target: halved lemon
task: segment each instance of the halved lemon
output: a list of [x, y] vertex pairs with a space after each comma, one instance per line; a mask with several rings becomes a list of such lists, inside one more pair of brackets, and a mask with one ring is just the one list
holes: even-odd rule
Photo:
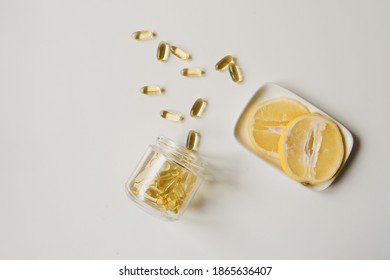
[[300, 116], [290, 121], [283, 130], [279, 142], [279, 157], [281, 165], [285, 173], [293, 179], [307, 186], [314, 185], [331, 179], [338, 171], [344, 159], [344, 144], [342, 135], [338, 126], [331, 120], [316, 113], [313, 113]]
[[259, 154], [271, 157], [272, 158], [278, 158], [278, 144], [281, 133], [286, 124], [293, 119], [301, 115], [309, 113], [309, 110], [300, 102], [290, 98], [274, 98], [265, 101], [257, 105], [249, 119], [248, 126], [248, 131], [249, 137], [255, 149]]

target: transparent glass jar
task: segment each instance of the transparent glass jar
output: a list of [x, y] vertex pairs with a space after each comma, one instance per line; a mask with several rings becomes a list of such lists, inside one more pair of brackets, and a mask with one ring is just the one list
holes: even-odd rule
[[158, 137], [155, 145], [150, 145], [133, 173], [126, 184], [126, 191], [131, 199], [138, 204], [141, 208], [150, 213], [164, 218], [170, 220], [177, 220], [183, 213], [204, 179], [205, 173], [205, 165], [202, 159], [194, 153], [178, 145], [171, 140], [163, 136]]

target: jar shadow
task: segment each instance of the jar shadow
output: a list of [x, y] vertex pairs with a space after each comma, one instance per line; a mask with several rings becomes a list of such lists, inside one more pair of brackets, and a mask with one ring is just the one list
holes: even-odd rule
[[238, 158], [234, 157], [226, 158], [225, 156], [223, 159], [219, 158], [207, 157], [203, 155], [202, 156], [206, 161], [208, 163], [206, 173], [204, 180], [202, 184], [195, 194], [191, 202], [188, 207], [192, 209], [198, 209], [206, 207], [210, 203], [211, 203], [216, 199], [221, 199], [221, 193], [220, 189], [216, 189], [216, 186], [223, 187], [221, 186], [230, 188], [239, 186], [235, 176], [237, 172]]

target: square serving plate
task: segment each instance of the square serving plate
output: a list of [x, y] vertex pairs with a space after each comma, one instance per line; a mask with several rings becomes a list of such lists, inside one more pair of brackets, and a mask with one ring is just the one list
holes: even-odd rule
[[321, 191], [329, 187], [338, 175], [341, 169], [342, 169], [350, 154], [353, 146], [353, 137], [347, 128], [331, 117], [327, 114], [310, 103], [289, 90], [273, 83], [268, 83], [261, 87], [255, 94], [244, 109], [236, 124], [234, 131], [235, 137], [242, 145], [265, 161], [278, 170], [285, 176], [286, 176], [280, 166], [278, 159], [269, 159], [264, 157], [257, 153], [255, 149], [254, 149], [247, 132], [247, 127], [248, 119], [256, 106], [259, 103], [272, 98], [281, 97], [288, 97], [299, 101], [306, 106], [310, 111], [319, 113], [331, 119], [337, 123], [344, 138], [345, 152], [344, 160], [337, 174], [331, 179], [323, 183], [314, 186], [306, 187], [291, 179], [292, 183], [304, 187], [317, 191]]

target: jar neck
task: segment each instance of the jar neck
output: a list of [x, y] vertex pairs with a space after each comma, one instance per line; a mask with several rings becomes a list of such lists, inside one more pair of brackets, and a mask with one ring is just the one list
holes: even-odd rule
[[156, 141], [156, 145], [155, 147], [158, 151], [162, 153], [168, 158], [176, 162], [189, 170], [194, 173], [198, 176], [205, 176], [205, 164], [201, 158], [193, 152], [188, 150], [181, 146], [176, 144], [175, 142], [164, 136], [159, 136]]

